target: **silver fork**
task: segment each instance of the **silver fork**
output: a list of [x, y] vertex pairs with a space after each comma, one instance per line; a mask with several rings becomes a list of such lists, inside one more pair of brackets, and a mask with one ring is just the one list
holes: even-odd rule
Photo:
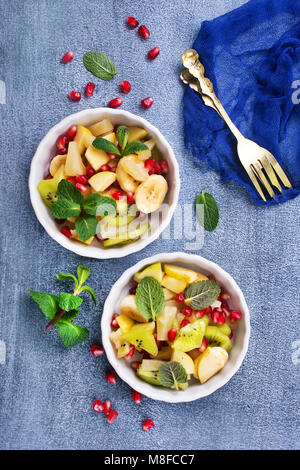
[[205, 105], [209, 106], [215, 109], [237, 139], [237, 150], [240, 161], [256, 189], [264, 201], [267, 201], [257, 178], [258, 178], [267, 191], [271, 198], [275, 198], [275, 193], [269, 182], [280, 192], [283, 191], [276, 175], [277, 174], [286, 188], [293, 188], [287, 176], [273, 155], [266, 149], [260, 146], [254, 142], [244, 137], [232, 121], [214, 92], [212, 83], [204, 74], [205, 70], [199, 59], [198, 53], [192, 49], [184, 52], [182, 56], [182, 62], [185, 68], [181, 73], [181, 78], [183, 82], [187, 84], [201, 95]]

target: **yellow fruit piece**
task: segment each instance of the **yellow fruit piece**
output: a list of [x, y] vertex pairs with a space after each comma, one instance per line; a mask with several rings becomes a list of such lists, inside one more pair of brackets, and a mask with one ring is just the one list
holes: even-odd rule
[[65, 155], [56, 155], [52, 160], [50, 164], [49, 171], [50, 175], [54, 177], [54, 175], [58, 170], [61, 166], [65, 164], [67, 156]]
[[166, 362], [164, 361], [153, 359], [144, 359], [142, 362], [141, 367], [143, 371], [158, 371], [161, 365], [162, 365]]
[[153, 334], [142, 325], [134, 325], [127, 333], [123, 334], [123, 338], [131, 344], [146, 351], [150, 354], [155, 356], [158, 352], [158, 348]]
[[85, 156], [89, 163], [93, 168], [96, 171], [98, 171], [102, 165], [106, 164], [109, 160], [107, 153], [102, 150], [96, 148], [92, 145], [90, 145], [87, 150], [85, 154]]
[[195, 271], [179, 266], [169, 264], [165, 264], [164, 266], [164, 270], [166, 274], [174, 278], [186, 281], [188, 284], [198, 281], [196, 280], [200, 280], [199, 277], [201, 277], [204, 279], [208, 279], [207, 277]]
[[122, 314], [123, 314], [138, 322], [140, 322], [145, 323], [149, 321], [141, 315], [140, 314], [137, 308], [135, 300], [135, 295], [128, 295], [122, 299], [120, 303], [119, 308]]
[[177, 308], [175, 307], [169, 306], [165, 306], [163, 314], [157, 317], [157, 339], [161, 341], [167, 341], [168, 339], [168, 331], [172, 328], [173, 322], [177, 312]]
[[143, 150], [137, 153], [139, 159], [143, 161], [148, 160], [146, 159], [151, 158], [152, 153], [152, 149], [153, 149], [155, 145], [155, 141], [154, 139], [150, 139], [150, 140], [144, 142], [144, 143], [148, 148], [147, 150]]
[[166, 288], [163, 288], [163, 290], [166, 303], [167, 302], [175, 298], [175, 293]]
[[135, 193], [135, 200], [138, 210], [146, 214], [151, 213], [155, 211], [160, 208], [163, 202], [168, 190], [168, 186], [167, 182], [163, 176], [154, 174], [149, 176], [146, 181], [142, 182], [138, 187]]
[[79, 238], [75, 229], [73, 230], [71, 230], [71, 234], [72, 234], [71, 238], [81, 242], [82, 243], [87, 244], [85, 245], [90, 245], [92, 242], [94, 238], [94, 236], [90, 237], [89, 239], [84, 242], [81, 240]]
[[165, 274], [161, 283], [163, 287], [165, 287], [171, 291], [176, 293], [177, 294], [183, 292], [187, 285], [187, 282], [184, 280], [177, 279], [169, 276]]
[[163, 346], [158, 352], [156, 356], [151, 355], [151, 358], [155, 358], [157, 360], [163, 360], [168, 361], [171, 359], [172, 349], [170, 346]]
[[212, 377], [222, 369], [225, 365], [228, 359], [228, 355], [227, 351], [222, 348], [218, 347], [208, 347], [205, 351], [195, 362], [195, 368], [197, 364], [197, 375], [201, 383], [204, 383]]
[[109, 133], [102, 136], [105, 139], [109, 141], [114, 144], [116, 143], [116, 136], [114, 132], [109, 132]]
[[94, 189], [98, 192], [101, 192], [108, 188], [116, 179], [116, 174], [112, 172], [105, 171], [103, 172], [97, 173], [94, 175], [89, 179], [89, 183], [92, 187]]
[[161, 283], [163, 277], [163, 273], [161, 263], [156, 263], [149, 266], [142, 271], [137, 273], [134, 275], [134, 279], [136, 282], [140, 282], [143, 278], [149, 276], [154, 278], [159, 282]]
[[147, 169], [145, 168], [144, 163], [144, 162], [140, 160], [137, 156], [133, 155], [127, 155], [120, 160], [119, 164], [123, 170], [127, 173], [135, 180], [141, 182], [145, 181], [149, 178], [149, 174]]
[[57, 170], [53, 176], [57, 181], [59, 183], [61, 180], [66, 178], [65, 170], [65, 166], [63, 163]]
[[129, 127], [129, 136], [128, 141], [129, 143], [133, 141], [139, 141], [142, 139], [146, 138], [147, 135], [147, 131], [143, 128], [132, 126], [133, 127]]
[[118, 349], [117, 354], [117, 358], [120, 359], [127, 355], [128, 354], [130, 350], [130, 343], [124, 340], [122, 340], [121, 345]]
[[128, 192], [135, 192], [138, 186], [138, 184], [123, 168], [121, 163], [122, 159], [121, 159], [118, 164], [117, 166], [116, 175], [118, 181], [123, 191]]
[[110, 339], [111, 341], [114, 345], [117, 350], [121, 347], [122, 341], [122, 333], [121, 328], [119, 328], [115, 331], [112, 331], [110, 334]]
[[123, 314], [116, 317], [116, 320], [123, 333], [125, 333], [130, 330], [133, 325], [134, 327], [135, 322], [129, 317]]
[[114, 127], [110, 119], [106, 118], [102, 120], [89, 127], [90, 132], [97, 137], [108, 133], [112, 131]]
[[68, 152], [65, 165], [65, 172], [67, 176], [85, 175], [86, 173], [86, 168], [82, 161], [81, 155], [77, 144], [75, 141], [70, 141], [69, 144], [68, 148]]
[[78, 146], [79, 151], [81, 155], [82, 155], [84, 151], [85, 151], [95, 138], [95, 137], [90, 130], [85, 127], [81, 125], [77, 125], [77, 133], [75, 139], [74, 139]]
[[188, 375], [189, 374], [194, 374], [194, 363], [191, 357], [187, 354], [183, 352], [175, 350], [173, 350], [171, 358], [171, 361], [175, 361], [180, 363], [185, 369]]

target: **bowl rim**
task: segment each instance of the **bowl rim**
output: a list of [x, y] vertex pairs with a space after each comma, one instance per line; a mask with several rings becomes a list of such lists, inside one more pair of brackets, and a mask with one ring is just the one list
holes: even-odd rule
[[[177, 205], [180, 191], [180, 181], [179, 166], [173, 150], [170, 144], [158, 128], [142, 117], [138, 115], [125, 110], [114, 109], [103, 107], [98, 108], [88, 108], [67, 116], [52, 127], [49, 130], [40, 142], [32, 159], [30, 169], [28, 181], [30, 198], [33, 209], [38, 220], [44, 228], [48, 235], [66, 249], [79, 255], [96, 259], [110, 259], [121, 258], [141, 250], [157, 239], [170, 223]], [[135, 119], [158, 138], [166, 148], [168, 152], [168, 157], [172, 162], [174, 169], [174, 176], [173, 199], [164, 218], [151, 235], [134, 243], [119, 248], [99, 249], [97, 247], [85, 245], [68, 239], [56, 228], [50, 227], [48, 221], [40, 211], [40, 204], [44, 202], [37, 198], [39, 195], [35, 180], [41, 150], [46, 141], [51, 139], [57, 132], [63, 132], [61, 128], [66, 128], [82, 117], [97, 115], [101, 112], [113, 116], [121, 115], [128, 119]]]
[[[198, 255], [181, 252], [170, 252], [168, 253], [160, 253], [141, 260], [126, 270], [122, 274], [112, 287], [105, 301], [100, 324], [101, 330], [102, 342], [108, 361], [120, 378], [132, 388], [151, 399], [172, 403], [191, 402], [209, 395], [217, 390], [226, 384], [240, 368], [247, 353], [251, 330], [249, 310], [242, 291], [232, 276], [217, 264], [209, 260]], [[185, 391], [176, 392], [170, 391], [175, 396], [159, 396], [162, 389], [151, 385], [145, 389], [143, 381], [134, 376], [132, 380], [120, 366], [120, 360], [118, 360], [106, 330], [105, 324], [107, 315], [111, 313], [111, 299], [114, 295], [114, 291], [118, 289], [120, 284], [127, 280], [129, 281], [134, 273], [147, 265], [160, 261], [163, 263], [172, 261], [176, 258], [183, 258], [183, 262], [187, 264], [190, 263], [194, 264], [201, 263], [203, 269], [204, 265], [208, 270], [212, 268], [221, 274], [230, 281], [239, 297], [242, 307], [245, 324], [245, 333], [243, 339], [242, 348], [238, 356], [235, 364], [227, 375], [214, 386], [209, 389], [208, 387], [204, 390], [199, 387], [199, 392], [190, 397]]]

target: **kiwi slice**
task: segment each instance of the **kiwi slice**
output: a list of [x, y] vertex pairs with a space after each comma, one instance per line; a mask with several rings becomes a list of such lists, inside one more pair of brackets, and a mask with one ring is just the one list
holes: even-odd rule
[[213, 326], [208, 326], [205, 333], [205, 338], [206, 338], [209, 345], [218, 346], [216, 347], [221, 347], [227, 351], [228, 352], [230, 351], [232, 347], [232, 343], [228, 336], [224, 334], [220, 331], [219, 327]]
[[172, 348], [179, 351], [186, 352], [201, 346], [202, 342], [206, 329], [208, 320], [207, 316], [201, 319], [187, 325], [179, 330], [179, 332], [175, 340], [172, 345]]
[[52, 178], [53, 179], [49, 179], [41, 180], [37, 187], [42, 199], [47, 206], [50, 207], [52, 203], [56, 201], [57, 199], [57, 192], [58, 182], [56, 179]]
[[144, 371], [141, 366], [140, 366], [138, 370], [137, 371], [137, 375], [144, 381], [152, 385], [160, 386], [161, 385], [158, 377], [158, 371]]
[[128, 354], [130, 350], [130, 345], [127, 341], [123, 340], [122, 339], [121, 345], [118, 350], [118, 351], [117, 355], [118, 359], [122, 358]]
[[150, 225], [147, 223], [141, 225], [137, 229], [130, 230], [130, 225], [128, 228], [128, 233], [124, 233], [124, 238], [122, 238], [122, 233], [121, 235], [117, 237], [109, 238], [103, 242], [103, 246], [106, 247], [112, 246], [118, 244], [129, 241], [133, 240], [142, 236], [146, 230], [150, 229]]
[[138, 325], [133, 326], [129, 331], [123, 334], [123, 339], [129, 343], [140, 349], [147, 351], [150, 355], [156, 356], [158, 352], [157, 345], [153, 334], [143, 325], [136, 324]]
[[228, 324], [224, 323], [223, 325], [218, 326], [219, 331], [223, 334], [229, 336], [231, 334], [231, 330]]

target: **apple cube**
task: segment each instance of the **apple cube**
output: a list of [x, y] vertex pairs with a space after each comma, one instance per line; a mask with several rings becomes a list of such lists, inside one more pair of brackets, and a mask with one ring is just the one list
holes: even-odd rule
[[114, 126], [113, 125], [110, 120], [111, 119], [106, 118], [96, 123], [89, 128], [90, 132], [95, 136], [100, 136], [109, 132], [113, 131]]
[[110, 185], [116, 181], [116, 174], [112, 172], [105, 171], [103, 172], [97, 173], [94, 175], [89, 179], [89, 183], [95, 191], [99, 192], [101, 191], [105, 191]]
[[165, 306], [163, 314], [157, 317], [157, 339], [160, 341], [167, 341], [168, 339], [168, 331], [172, 328], [173, 322], [175, 318], [177, 312], [177, 308], [172, 306]]
[[183, 292], [187, 285], [187, 282], [184, 280], [176, 279], [167, 275], [165, 275], [161, 283], [163, 287], [165, 287], [173, 292], [174, 292], [177, 294]]
[[189, 284], [195, 282], [199, 280], [205, 280], [209, 279], [206, 276], [199, 273], [190, 269], [189, 269], [179, 266], [169, 264], [165, 264], [164, 267], [165, 273], [170, 276], [177, 279], [186, 281]]
[[173, 350], [171, 358], [171, 361], [175, 361], [180, 363], [185, 369], [188, 375], [189, 374], [194, 374], [194, 363], [191, 357], [186, 353], [181, 351]]
[[102, 150], [96, 148], [92, 145], [90, 145], [87, 150], [85, 154], [85, 156], [89, 163], [95, 171], [98, 171], [102, 165], [106, 164], [109, 160], [107, 153]]
[[150, 140], [144, 142], [144, 144], [148, 146], [148, 148], [147, 150], [143, 150], [139, 152], [138, 153], [138, 158], [143, 161], [144, 161], [151, 157], [152, 153], [152, 149], [153, 149], [155, 145], [155, 141], [154, 139], [150, 139]]
[[77, 133], [75, 138], [75, 142], [77, 143], [79, 150], [79, 151], [82, 156], [83, 152], [90, 146], [95, 137], [91, 132], [90, 130], [85, 127], [81, 125], [77, 125]]
[[204, 383], [221, 370], [225, 365], [228, 359], [228, 355], [227, 351], [220, 347], [208, 347], [203, 354], [196, 359], [195, 364], [196, 374], [199, 379], [201, 383]]
[[142, 182], [147, 180], [149, 176], [149, 174], [147, 170], [144, 165], [144, 162], [140, 160], [137, 156], [133, 155], [129, 155], [124, 157], [120, 160], [119, 164], [123, 170], [129, 174], [133, 179], [137, 181]]
[[53, 176], [54, 179], [56, 179], [58, 183], [63, 179], [67, 178], [66, 177], [65, 170], [65, 166], [63, 163], [56, 171]]
[[147, 131], [143, 128], [132, 126], [133, 127], [129, 127], [129, 136], [128, 141], [129, 143], [133, 141], [139, 141], [142, 139], [146, 138], [147, 135]]
[[127, 316], [123, 314], [118, 316], [117, 315], [116, 320], [117, 322], [122, 331], [122, 333], [125, 333], [130, 330], [135, 323], [132, 319]]
[[158, 371], [161, 365], [162, 365], [166, 362], [165, 361], [153, 359], [144, 359], [142, 362], [142, 363], [141, 367], [143, 371]]
[[84, 164], [83, 163], [79, 149], [77, 143], [74, 141], [70, 141], [69, 144], [68, 148], [68, 152], [65, 165], [65, 172], [67, 176], [85, 175], [86, 173], [86, 168]]
[[116, 143], [116, 136], [114, 132], [109, 132], [109, 133], [102, 136], [102, 138], [103, 138], [109, 141], [114, 144]]

